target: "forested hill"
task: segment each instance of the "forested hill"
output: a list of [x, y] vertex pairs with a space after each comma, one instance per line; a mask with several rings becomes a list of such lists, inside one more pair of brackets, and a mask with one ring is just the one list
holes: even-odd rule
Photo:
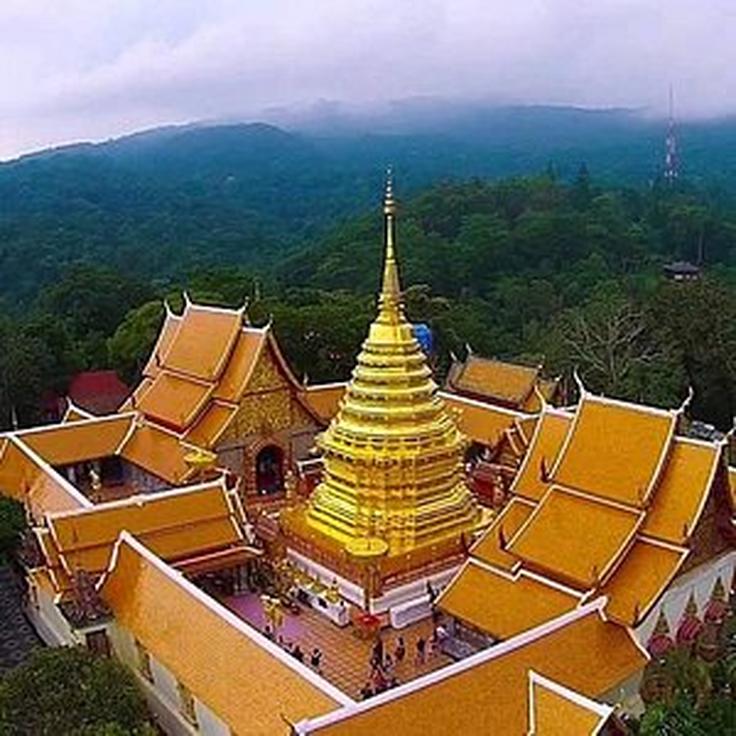
[[[646, 187], [656, 178], [662, 155], [664, 125], [624, 111], [592, 112], [570, 108], [539, 108], [461, 109], [437, 118], [423, 110], [393, 121], [376, 121], [376, 133], [328, 120], [289, 132], [262, 123], [164, 128], [96, 145], [79, 145], [32, 155], [0, 165], [0, 293], [9, 308], [31, 300], [42, 287], [52, 283], [73, 263], [102, 263], [163, 283], [180, 278], [200, 264], [234, 264], [264, 268], [328, 234], [332, 226], [368, 209], [375, 201], [386, 163], [393, 162], [403, 196], [437, 181], [551, 172], [564, 180], [572, 180], [583, 160], [597, 181]], [[736, 188], [736, 122], [718, 121], [682, 126], [680, 133], [684, 172], [690, 181], [728, 193]]]
[[[550, 373], [568, 375], [577, 367], [592, 390], [667, 406], [678, 405], [692, 385], [696, 392], [692, 408], [695, 416], [727, 429], [736, 410], [736, 210], [694, 190], [660, 186], [638, 190], [600, 185], [583, 170], [569, 184], [548, 174], [514, 179], [439, 184], [401, 199], [398, 244], [408, 315], [414, 321], [430, 324], [437, 349], [432, 359], [440, 381], [452, 353], [462, 355], [470, 346], [481, 354], [537, 363], [542, 360]], [[167, 281], [159, 273], [135, 273], [103, 260], [70, 268], [14, 315], [6, 309], [0, 316], [0, 427], [7, 427], [15, 415], [24, 426], [38, 420], [41, 397], [50, 390], [64, 391], [67, 378], [78, 370], [113, 367], [133, 384], [162, 323], [164, 297], [178, 310], [184, 288], [199, 302], [239, 306], [249, 297], [249, 317], [256, 325], [271, 321], [293, 369], [317, 382], [347, 378], [375, 307], [375, 293], [381, 273], [381, 210], [376, 202], [369, 212], [331, 226], [325, 235], [276, 261], [252, 267], [218, 265], [203, 232], [198, 267]], [[697, 284], [674, 284], [664, 279], [661, 267], [670, 260], [704, 257], [704, 278]]]

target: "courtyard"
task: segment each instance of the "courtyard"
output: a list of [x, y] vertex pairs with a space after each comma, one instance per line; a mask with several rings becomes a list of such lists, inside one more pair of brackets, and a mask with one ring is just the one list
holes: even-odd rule
[[[352, 698], [360, 699], [360, 692], [371, 676], [371, 655], [374, 638], [360, 638], [352, 624], [345, 627], [339, 627], [307, 605], [300, 605], [298, 614], [284, 611], [283, 623], [275, 635], [287, 649], [298, 645], [304, 655], [305, 664], [309, 665], [309, 657], [315, 647], [322, 651], [321, 673], [328, 681]], [[385, 653], [390, 654], [393, 660], [398, 638], [402, 636], [407, 650], [403, 661], [394, 666], [393, 673], [400, 685], [453, 662], [450, 657], [439, 651], [428, 653], [424, 661], [418, 661], [416, 643], [421, 637], [428, 643], [433, 631], [432, 619], [426, 619], [399, 630], [383, 629], [381, 633]], [[225, 605], [250, 625], [262, 632], [266, 631], [267, 622], [259, 595], [255, 593], [243, 593], [221, 600]]]

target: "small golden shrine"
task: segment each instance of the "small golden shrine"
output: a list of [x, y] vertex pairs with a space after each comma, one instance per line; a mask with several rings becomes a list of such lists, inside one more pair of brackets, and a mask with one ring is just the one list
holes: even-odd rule
[[311, 542], [324, 550], [330, 548], [352, 559], [366, 539], [381, 547], [382, 565], [397, 569], [433, 562], [434, 555], [454, 544], [457, 549], [463, 534], [471, 532], [479, 521], [479, 509], [465, 482], [462, 462], [465, 439], [439, 394], [426, 358], [405, 315], [395, 251], [396, 235], [396, 205], [389, 175], [383, 204], [385, 260], [377, 317], [371, 326], [337, 414], [317, 442], [323, 458], [323, 476], [296, 524], [285, 519], [293, 534], [309, 536]]

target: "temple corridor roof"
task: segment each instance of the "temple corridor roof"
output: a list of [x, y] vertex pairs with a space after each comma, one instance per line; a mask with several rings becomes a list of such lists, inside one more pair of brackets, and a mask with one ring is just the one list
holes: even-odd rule
[[48, 566], [60, 588], [80, 569], [96, 577], [108, 566], [114, 544], [123, 530], [133, 534], [164, 560], [175, 561], [226, 548], [243, 543], [242, 526], [244, 522], [239, 505], [235, 503], [221, 479], [211, 482], [154, 494], [130, 497], [123, 500], [97, 504], [91, 508], [47, 514], [45, 527], [37, 529]]
[[110, 570], [99, 586], [101, 595], [112, 610], [118, 625], [125, 629], [198, 698], [205, 704], [236, 733], [289, 734], [288, 723], [325, 713], [352, 701], [324, 680], [193, 585], [127, 532], [123, 532], [117, 544]]

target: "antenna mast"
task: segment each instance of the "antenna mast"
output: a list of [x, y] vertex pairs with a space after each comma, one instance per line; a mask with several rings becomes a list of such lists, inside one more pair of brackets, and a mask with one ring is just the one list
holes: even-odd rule
[[664, 178], [666, 183], [671, 186], [675, 183], [679, 173], [679, 165], [677, 141], [674, 114], [674, 108], [673, 89], [671, 84], [669, 90], [669, 115], [667, 133], [665, 141], [665, 157]]

